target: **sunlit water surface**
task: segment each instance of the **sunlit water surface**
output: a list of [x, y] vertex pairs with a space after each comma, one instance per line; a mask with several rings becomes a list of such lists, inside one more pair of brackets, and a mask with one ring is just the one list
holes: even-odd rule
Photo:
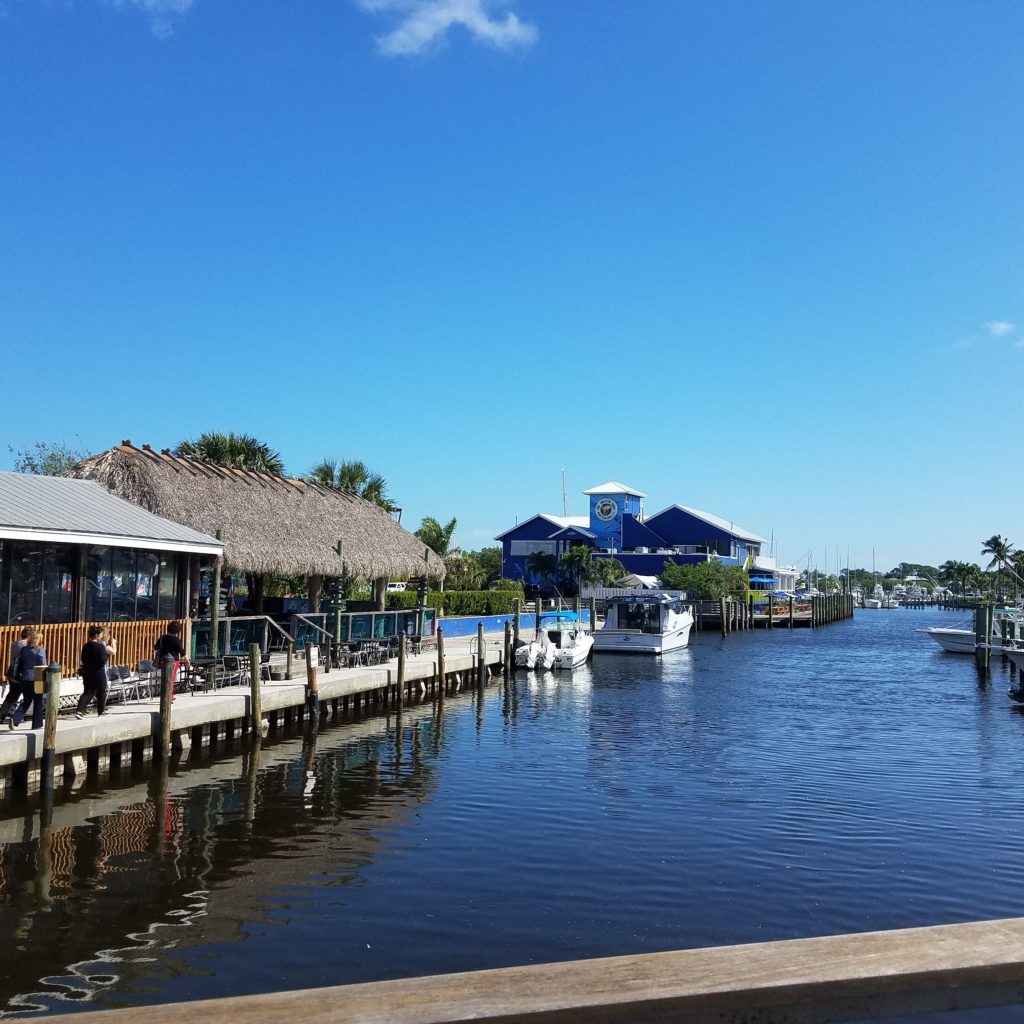
[[[1009, 673], [1000, 663], [983, 686], [970, 658], [946, 655], [916, 627], [956, 620], [952, 612], [859, 611], [854, 620], [822, 629], [695, 637], [690, 648], [661, 661], [604, 655], [573, 676], [520, 674], [512, 687], [491, 684], [481, 701], [471, 692], [393, 715], [361, 718], [265, 744], [256, 758], [244, 745], [173, 771], [166, 797], [146, 774], [59, 798], [52, 830], [41, 851], [37, 815], [31, 806], [0, 811], [0, 1006], [9, 1016], [185, 1000], [579, 958], [1022, 915], [1024, 717], [1006, 696]], [[956, 1015], [958, 1021], [1018, 1021], [1020, 1008]]]

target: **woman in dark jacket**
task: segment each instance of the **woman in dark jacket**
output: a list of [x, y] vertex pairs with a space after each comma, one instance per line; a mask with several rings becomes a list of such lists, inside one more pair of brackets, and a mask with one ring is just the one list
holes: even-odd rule
[[164, 658], [169, 657], [174, 660], [174, 670], [171, 683], [171, 700], [174, 701], [174, 687], [182, 662], [188, 664], [185, 654], [185, 650], [180, 638], [181, 626], [180, 622], [171, 622], [168, 628], [168, 632], [158, 638], [155, 645], [155, 664], [159, 670], [162, 665]]
[[39, 630], [31, 629], [26, 639], [26, 646], [20, 651], [15, 666], [15, 679], [11, 684], [11, 694], [16, 700], [21, 697], [21, 704], [10, 715], [8, 722], [9, 729], [14, 730], [33, 708], [36, 697], [34, 685], [36, 666], [47, 666], [46, 652], [41, 646], [42, 635]]

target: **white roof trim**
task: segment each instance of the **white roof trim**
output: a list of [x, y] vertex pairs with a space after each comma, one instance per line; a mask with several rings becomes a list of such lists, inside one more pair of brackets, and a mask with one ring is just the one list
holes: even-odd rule
[[103, 546], [202, 554], [219, 555], [223, 553], [223, 545], [214, 543], [203, 545], [196, 543], [174, 541], [161, 539], [48, 530], [36, 530], [0, 526], [0, 540], [35, 541], [69, 544], [94, 544]]
[[770, 543], [768, 539], [757, 535], [721, 518], [694, 508], [677, 504], [673, 504], [653, 515], [647, 517], [645, 523], [655, 519], [671, 509], [678, 509], [730, 534], [736, 538], [752, 542], [765, 544]]
[[494, 537], [495, 540], [501, 540], [506, 536], [539, 518], [550, 522], [561, 530], [571, 526], [583, 528], [589, 528], [589, 516], [558, 516], [551, 514], [539, 513]]
[[616, 481], [611, 481], [583, 491], [582, 493], [586, 495], [592, 495], [609, 493], [616, 494], [626, 494], [642, 498], [647, 497], [645, 493], [629, 487], [626, 485]]

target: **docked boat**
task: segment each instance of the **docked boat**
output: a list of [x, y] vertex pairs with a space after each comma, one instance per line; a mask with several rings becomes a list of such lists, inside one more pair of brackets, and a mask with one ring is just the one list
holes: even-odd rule
[[595, 653], [606, 652], [622, 653], [627, 652], [660, 655], [686, 647], [694, 620], [691, 608], [684, 605], [678, 597], [649, 592], [640, 592], [616, 598], [608, 604], [604, 626], [593, 634]]
[[589, 657], [594, 645], [593, 635], [584, 626], [579, 616], [573, 611], [560, 611], [541, 615], [540, 629], [548, 641], [547, 653], [551, 654], [551, 664], [544, 666], [564, 670], [571, 670], [585, 663]]
[[[926, 633], [948, 653], [974, 654], [977, 647], [976, 629], [964, 627], [929, 627], [919, 630]], [[1024, 623], [1020, 609], [1008, 608], [1000, 608], [995, 611], [992, 622], [992, 631], [989, 637], [987, 646], [994, 652], [1005, 653], [1009, 656], [1019, 648], [1017, 642], [1010, 638], [1004, 638], [1002, 622], [1008, 619], [1015, 623], [1014, 633], [1019, 633]]]
[[522, 642], [514, 653], [514, 663], [517, 668], [524, 668], [532, 670], [536, 668], [550, 668], [554, 660], [554, 647], [545, 635], [539, 633], [534, 639], [527, 642]]

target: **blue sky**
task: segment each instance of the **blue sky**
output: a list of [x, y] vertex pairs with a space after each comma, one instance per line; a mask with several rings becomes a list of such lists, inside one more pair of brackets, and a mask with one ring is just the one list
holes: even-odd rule
[[783, 560], [871, 562], [978, 560], [981, 540], [998, 531], [1024, 547], [1017, 405], [1024, 354], [1024, 204], [1019, 179], [1024, 160], [1024, 3], [971, 0], [713, 2], [560, 0], [0, 0], [0, 332], [10, 387], [0, 417], [9, 445], [64, 440], [98, 452], [123, 438], [164, 448], [207, 429], [251, 432], [281, 451], [290, 472], [301, 473], [323, 457], [362, 458], [385, 477], [411, 528], [425, 515], [458, 519], [461, 544], [473, 549], [535, 511], [561, 511], [561, 470], [566, 469], [571, 513], [585, 512], [584, 488], [615, 478], [648, 493], [649, 512], [678, 501], [715, 513], [774, 539]]

